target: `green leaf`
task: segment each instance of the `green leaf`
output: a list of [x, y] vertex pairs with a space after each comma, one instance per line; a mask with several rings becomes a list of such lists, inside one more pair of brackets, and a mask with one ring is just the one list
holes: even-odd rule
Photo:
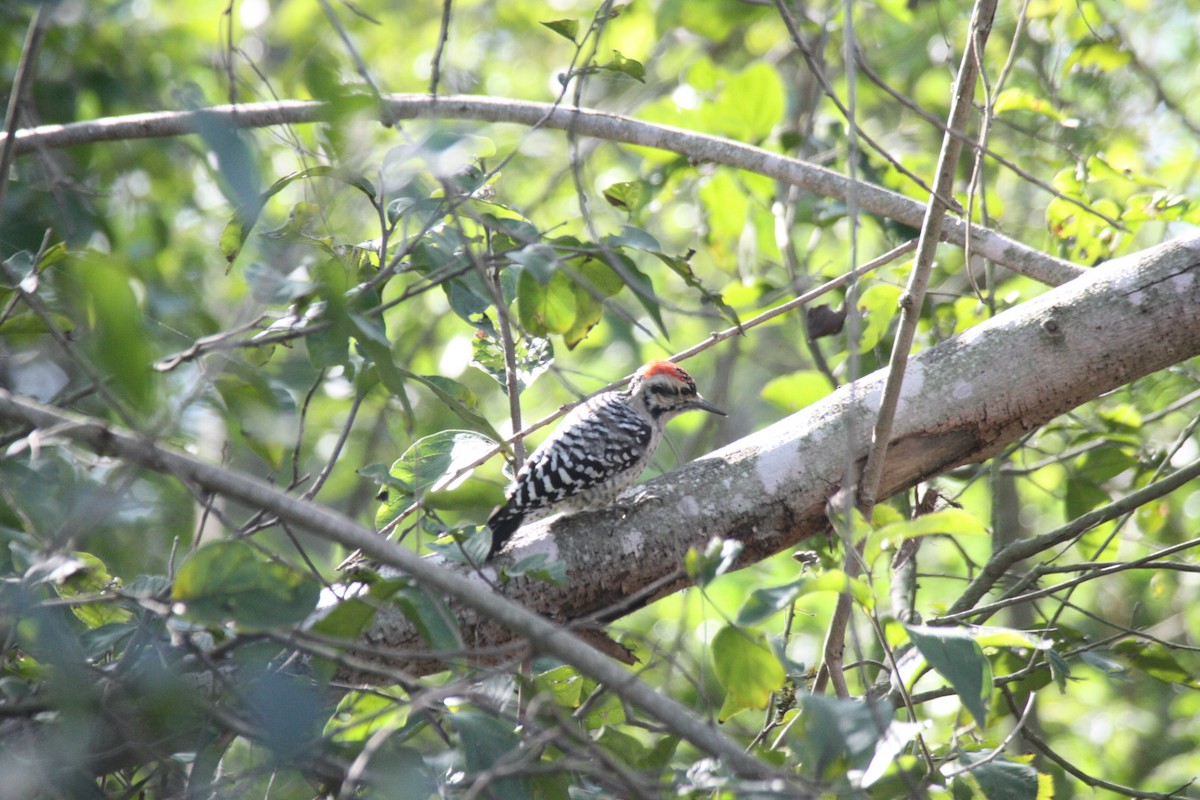
[[1200, 688], [1200, 680], [1197, 675], [1183, 666], [1172, 651], [1161, 643], [1127, 640], [1119, 643], [1112, 650], [1119, 655], [1130, 665], [1165, 683], [1180, 685], [1193, 689]]
[[[613, 726], [621, 724], [626, 721], [624, 706], [619, 696], [612, 692], [604, 692], [598, 702], [589, 703], [588, 708], [583, 718], [583, 723], [586, 730], [595, 731], [607, 726]], [[584, 696], [590, 696], [595, 689], [595, 685], [589, 681], [585, 681]]]
[[784, 412], [791, 414], [833, 393], [829, 381], [822, 373], [816, 370], [801, 370], [790, 374], [777, 376], [769, 380], [761, 389], [762, 398]]
[[570, 328], [562, 334], [564, 342], [569, 350], [573, 350], [602, 319], [603, 307], [584, 286], [576, 282], [573, 286], [573, 293], [575, 301], [575, 317]]
[[748, 708], [765, 709], [772, 693], [781, 689], [786, 679], [785, 670], [770, 648], [763, 633], [725, 625], [715, 636], [710, 647], [716, 678], [726, 692], [726, 699], [717, 719], [723, 722], [739, 711]]
[[439, 376], [426, 376], [415, 374], [396, 365], [392, 357], [391, 348], [381, 323], [358, 314], [351, 314], [349, 318], [360, 346], [378, 370], [380, 379], [395, 396], [405, 396], [405, 380], [413, 380], [427, 387], [454, 413], [478, 431], [498, 442], [503, 438], [488, 421], [474, 410], [477, 403], [473, 394], [464, 386], [452, 380]]
[[306, 352], [313, 367], [319, 370], [337, 366], [346, 365], [349, 361], [349, 349], [350, 339], [349, 332], [346, 326], [333, 323], [323, 329], [307, 333], [304, 337]]
[[[278, 179], [259, 196], [238, 204], [237, 208], [223, 230], [219, 242], [220, 249], [227, 262], [227, 272], [236, 260], [267, 201], [295, 181], [317, 177], [328, 177], [357, 188], [373, 201], [376, 191], [372, 183], [363, 176], [344, 172], [328, 165], [320, 165], [290, 173]], [[290, 229], [286, 224], [284, 228], [295, 233], [301, 220], [294, 220]], [[312, 212], [308, 208], [305, 213]]]
[[203, 546], [182, 564], [177, 574], [172, 594], [174, 601], [186, 604], [186, 617], [202, 624], [215, 624], [232, 621], [243, 631], [263, 630], [300, 623], [314, 610], [320, 591], [320, 585], [310, 577], [279, 563], [266, 560], [245, 542], [229, 541]]
[[563, 334], [571, 329], [576, 317], [576, 302], [573, 283], [566, 274], [557, 271], [544, 285], [536, 279], [529, 269], [522, 271], [518, 281], [518, 311], [522, 326], [535, 336], [545, 336], [549, 334]]
[[559, 272], [559, 260], [557, 252], [552, 248], [544, 244], [535, 243], [513, 252], [508, 253], [508, 257], [511, 261], [524, 267], [523, 273], [528, 272], [540, 285], [545, 286]]
[[[549, 339], [523, 335], [514, 342], [514, 357], [517, 375], [517, 384], [518, 392], [522, 392], [552, 365], [554, 360], [553, 347]], [[472, 340], [472, 354], [471, 365], [483, 370], [495, 380], [506, 394], [508, 389], [506, 366], [502, 344], [497, 338], [478, 332]]]
[[1068, 519], [1073, 519], [1109, 502], [1109, 494], [1094, 482], [1084, 478], [1073, 477], [1067, 480], [1065, 499], [1065, 513]]
[[637, 299], [649, 315], [664, 338], [669, 338], [662, 316], [661, 309], [651, 279], [638, 269], [634, 262], [627, 256], [619, 253], [614, 256], [620, 263], [621, 267], [631, 284], [637, 284], [636, 288], [630, 285]]
[[336, 744], [364, 744], [379, 729], [398, 730], [407, 723], [411, 706], [401, 690], [397, 688], [381, 687], [367, 691], [351, 691], [341, 699], [334, 714], [326, 723], [323, 734]]
[[765, 140], [783, 119], [786, 91], [778, 70], [766, 63], [759, 61], [737, 73], [721, 72], [723, 87], [716, 101], [704, 109], [704, 120], [713, 131], [724, 133], [740, 141], [755, 143]]
[[614, 48], [612, 60], [606, 63], [597, 65], [597, 69], [621, 73], [645, 84], [645, 67], [638, 61], [627, 58]]
[[15, 314], [0, 322], [0, 336], [7, 337], [26, 335], [38, 335], [48, 333], [52, 330], [69, 333], [74, 329], [74, 322], [63, 314], [47, 313], [48, 321], [31, 312]]
[[483, 564], [490, 550], [492, 535], [490, 529], [485, 525], [473, 525], [446, 531], [442, 537], [428, 545], [429, 551], [439, 554], [450, 562], [469, 566]]
[[218, 114], [203, 109], [194, 113], [193, 123], [196, 131], [216, 159], [221, 188], [235, 208], [252, 210], [256, 217], [261, 204], [259, 193], [259, 172], [257, 162], [248, 145], [246, 135], [232, 125], [229, 120]]
[[939, 535], [956, 537], [963, 536], [988, 536], [988, 529], [970, 512], [960, 509], [942, 509], [914, 519], [904, 519], [884, 525], [869, 534], [863, 554], [863, 559], [869, 564], [873, 564], [884, 548], [895, 551], [905, 539], [915, 539], [919, 536], [934, 536]]
[[560, 19], [551, 21], [543, 21], [539, 23], [566, 39], [573, 43], [577, 43], [579, 24], [578, 20], [570, 19]]
[[821, 780], [831, 781], [855, 771], [859, 785], [865, 787], [878, 780], [895, 760], [897, 755], [920, 729], [919, 725], [894, 721], [892, 709], [885, 703], [870, 704], [855, 700], [845, 700], [798, 692], [797, 699], [801, 712], [786, 730], [786, 742], [810, 772]]
[[865, 324], [861, 327], [857, 353], [867, 353], [874, 349], [885, 337], [893, 321], [899, 312], [898, 301], [903, 290], [899, 287], [887, 284], [875, 283], [861, 294], [858, 300], [858, 311], [864, 316]]
[[598, 257], [589, 257], [578, 267], [574, 276], [579, 284], [586, 288], [589, 295], [595, 295], [604, 298], [614, 296], [624, 288], [625, 284], [622, 278], [606, 263]]
[[[989, 753], [960, 752], [958, 760], [960, 765], [971, 769], [966, 775], [979, 789], [987, 800], [1052, 800], [1054, 795], [1051, 775], [1040, 773], [1031, 765], [1018, 763], [1003, 756], [985, 761]], [[956, 784], [964, 779], [958, 778]]]
[[535, 676], [534, 681], [535, 692], [548, 694], [552, 696], [556, 705], [563, 709], [572, 710], [579, 707], [582, 699], [582, 693], [584, 681], [575, 668], [568, 665], [564, 665], [541, 673]]
[[791, 583], [755, 590], [739, 611], [736, 621], [737, 625], [746, 626], [754, 625], [789, 607], [802, 590], [805, 580], [802, 579]]
[[851, 578], [839, 569], [829, 569], [804, 582], [802, 588], [802, 594], [808, 594], [822, 591], [849, 592], [852, 598], [863, 608], [870, 609], [874, 607], [874, 596], [870, 586], [860, 578]]
[[655, 254], [662, 253], [661, 245], [653, 235], [642, 229], [626, 223], [619, 233], [607, 236], [603, 239], [605, 246], [613, 248], [629, 248]]
[[[522, 751], [520, 739], [511, 724], [474, 709], [466, 709], [451, 712], [446, 715], [459, 737], [468, 775], [477, 775], [501, 764], [520, 764], [528, 758]], [[488, 784], [488, 794], [501, 800], [528, 800], [531, 796], [528, 777], [522, 775], [497, 779]]]
[[987, 700], [993, 688], [991, 668], [979, 644], [968, 630], [957, 628], [903, 625], [918, 650], [932, 668], [948, 681], [981, 728], [987, 727]]
[[243, 272], [246, 281], [255, 300], [265, 304], [283, 304], [312, 293], [316, 287], [310, 282], [296, 278], [295, 273], [283, 273], [277, 267], [264, 264], [256, 261], [247, 265]]
[[[98, 598], [109, 590], [120, 587], [120, 581], [109, 574], [103, 561], [89, 553], [75, 552], [63, 567], [56, 571], [56, 578], [50, 581], [59, 597], [65, 600], [77, 600], [88, 597]], [[132, 612], [112, 600], [116, 597], [110, 597], [107, 601], [91, 602], [71, 605], [71, 612], [91, 630], [105, 625], [127, 622], [132, 619]]]
[[627, 181], [612, 184], [603, 190], [602, 194], [606, 201], [613, 206], [631, 212], [640, 207], [643, 199], [643, 189], [641, 181]]
[[371, 584], [366, 594], [342, 600], [322, 614], [319, 620], [311, 626], [311, 631], [327, 637], [355, 641], [372, 623], [380, 606], [388, 601], [395, 593], [409, 584], [406, 579], [380, 579]]
[[1091, 41], [1075, 46], [1063, 64], [1063, 75], [1078, 71], [1102, 73], [1111, 72], [1131, 63], [1134, 54], [1124, 49], [1124, 43], [1118, 39]]
[[1136, 468], [1141, 464], [1133, 448], [1109, 441], [1085, 453], [1076, 459], [1073, 465], [1074, 474], [1094, 483], [1102, 483], [1111, 479], [1130, 469]]
[[247, 446], [273, 468], [277, 468], [282, 462], [285, 443], [293, 441], [291, 422], [295, 409], [293, 397], [279, 384], [271, 382], [266, 373], [248, 368], [228, 369], [216, 379], [215, 386], [227, 411], [227, 419], [236, 420], [238, 432]]
[[1027, 631], [1016, 629], [1000, 627], [988, 627], [984, 626], [967, 629], [974, 640], [982, 647], [1002, 647], [1049, 651], [1052, 646], [1052, 642]]
[[390, 600], [412, 622], [421, 638], [435, 651], [446, 652], [455, 652], [462, 649], [462, 643], [456, 623], [456, 618], [443, 601], [418, 587], [410, 584], [400, 587]]
[[988, 536], [987, 528], [971, 513], [959, 508], [946, 508], [915, 518], [886, 525], [874, 533], [882, 539], [896, 541], [932, 535], [965, 536]]
[[75, 273], [83, 290], [89, 317], [93, 322], [93, 331], [87, 342], [89, 351], [96, 364], [112, 378], [111, 385], [130, 402], [135, 409], [155, 409], [152, 361], [155, 357], [149, 344], [152, 340], [146, 325], [141, 307], [131, 284], [131, 276], [127, 268], [108, 258], [88, 258], [76, 265]]
[[683, 279], [686, 285], [698, 291], [703, 301], [713, 305], [731, 322], [735, 325], [740, 325], [740, 320], [735, 310], [725, 302], [720, 293], [710, 292], [701, 282], [686, 259], [667, 255], [660, 252], [653, 253], [676, 274]]
[[415, 500], [421, 500], [428, 491], [446, 491], [456, 488], [468, 479], [471, 469], [467, 467], [494, 449], [497, 445], [494, 440], [472, 431], [462, 430], [446, 430], [420, 439], [407, 449], [391, 466], [388, 474], [398, 482], [394, 486], [406, 486], [410, 494], [405, 500], [406, 505]]
[[998, 115], [1013, 111], [1028, 111], [1046, 116], [1056, 120], [1061, 120], [1062, 116], [1054, 107], [1052, 102], [1032, 94], [1023, 89], [1010, 87], [1002, 90], [996, 97], [994, 103], [994, 113]]

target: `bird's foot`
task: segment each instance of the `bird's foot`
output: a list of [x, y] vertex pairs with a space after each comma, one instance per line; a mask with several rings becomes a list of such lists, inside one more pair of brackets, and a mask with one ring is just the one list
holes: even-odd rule
[[629, 513], [637, 507], [646, 503], [661, 501], [661, 497], [646, 489], [637, 489], [626, 492], [619, 496], [613, 504], [613, 507], [621, 511], [622, 518], [626, 517]]

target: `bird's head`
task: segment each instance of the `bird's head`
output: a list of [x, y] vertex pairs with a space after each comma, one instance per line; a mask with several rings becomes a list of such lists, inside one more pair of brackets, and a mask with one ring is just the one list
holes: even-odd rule
[[637, 371], [631, 381], [629, 391], [634, 398], [640, 400], [653, 417], [662, 424], [677, 414], [690, 410], [703, 410], [726, 417], [725, 412], [706, 400], [700, 395], [692, 378], [685, 370], [670, 361], [656, 360], [647, 363]]

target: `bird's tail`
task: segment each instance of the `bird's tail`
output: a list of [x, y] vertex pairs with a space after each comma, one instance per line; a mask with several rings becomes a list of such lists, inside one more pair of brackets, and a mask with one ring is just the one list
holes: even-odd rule
[[525, 512], [506, 505], [498, 508], [492, 513], [487, 522], [488, 527], [492, 530], [491, 548], [488, 554], [488, 560], [492, 559], [512, 536], [520, 526], [525, 516]]

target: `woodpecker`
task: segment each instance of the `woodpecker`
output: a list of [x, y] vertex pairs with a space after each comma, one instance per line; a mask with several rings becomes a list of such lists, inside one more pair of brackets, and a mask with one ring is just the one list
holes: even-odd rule
[[569, 513], [606, 506], [641, 474], [661, 442], [664, 425], [677, 414], [691, 410], [703, 410], [726, 417], [726, 413], [702, 397], [689, 373], [668, 360], [650, 361], [637, 371], [626, 390], [606, 392], [595, 396], [573, 409], [556, 429], [526, 460], [507, 492], [505, 503], [493, 511], [487, 523], [492, 532], [491, 559], [522, 524], [560, 512]]

